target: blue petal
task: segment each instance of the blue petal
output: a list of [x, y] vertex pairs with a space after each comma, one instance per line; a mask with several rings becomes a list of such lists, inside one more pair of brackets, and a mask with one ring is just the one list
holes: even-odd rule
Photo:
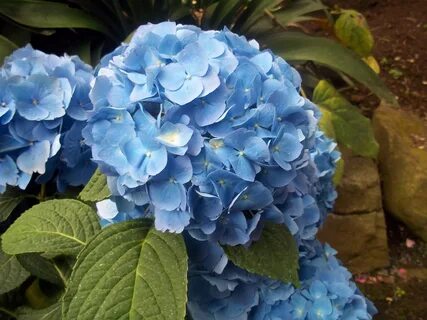
[[200, 79], [202, 83], [203, 87], [203, 90], [199, 97], [204, 97], [211, 93], [219, 87], [221, 82], [216, 72], [214, 72], [213, 68], [210, 67], [208, 73]]
[[195, 120], [198, 125], [203, 127], [212, 124], [216, 122], [224, 112], [226, 106], [225, 101], [221, 103], [217, 104], [211, 104], [208, 102], [201, 99], [200, 104], [195, 111]]
[[233, 157], [229, 160], [234, 171], [239, 177], [247, 181], [254, 181], [257, 172], [254, 167], [250, 160], [248, 160], [245, 156], [241, 155], [238, 155]]
[[273, 202], [273, 198], [270, 190], [265, 187], [262, 183], [258, 182], [254, 182], [247, 187], [247, 189], [242, 192], [234, 203], [231, 209], [232, 210], [242, 211], [247, 210], [252, 210], [261, 209], [268, 206]]
[[273, 58], [270, 52], [265, 51], [251, 58], [251, 61], [261, 68], [261, 70], [265, 73], [266, 73], [271, 70]]
[[224, 207], [228, 207], [233, 198], [235, 193], [238, 193], [245, 187], [240, 185], [242, 181], [240, 177], [228, 171], [222, 170], [216, 170], [208, 175], [208, 177], [211, 181], [214, 186], [216, 192], [222, 202]]
[[203, 76], [207, 73], [209, 65], [208, 60], [201, 47], [196, 43], [191, 43], [184, 48], [178, 55], [177, 60], [185, 69], [190, 75], [199, 76]]
[[184, 105], [190, 102], [199, 97], [203, 90], [203, 85], [199, 77], [193, 77], [191, 78], [185, 79], [181, 87], [175, 91], [165, 90], [165, 94], [167, 98], [171, 101], [180, 105]]
[[190, 181], [193, 175], [192, 165], [190, 159], [186, 156], [179, 156], [181, 157], [177, 157], [170, 161], [170, 168], [169, 166], [170, 173], [176, 181], [182, 184], [184, 184]]
[[296, 176], [296, 170], [291, 170], [287, 171], [282, 168], [278, 166], [266, 166], [262, 168], [260, 174], [259, 172], [259, 177], [260, 181], [266, 184], [271, 187], [279, 188], [288, 185]]
[[284, 133], [282, 137], [272, 145], [272, 151], [273, 157], [277, 164], [281, 166], [283, 169], [288, 170], [290, 169], [289, 162], [293, 161], [299, 157], [303, 148], [303, 146], [296, 137], [288, 133]]
[[100, 218], [108, 220], [110, 220], [117, 216], [118, 212], [119, 212], [116, 203], [110, 200], [111, 199], [107, 199], [96, 203], [97, 212]]
[[112, 84], [110, 80], [105, 76], [99, 76], [95, 78], [94, 85], [89, 94], [90, 98], [92, 102], [95, 107], [102, 106], [107, 104], [107, 97], [106, 92], [110, 91], [112, 87]]
[[158, 78], [159, 82], [165, 89], [174, 91], [180, 89], [183, 84], [185, 80], [186, 76], [185, 70], [180, 64], [176, 63], [170, 63], [161, 69], [160, 74], [159, 72]]
[[206, 218], [211, 221], [215, 221], [221, 215], [223, 207], [219, 198], [212, 196], [207, 197], [202, 195], [196, 191], [191, 192], [190, 200], [189, 205], [190, 203], [191, 212], [196, 220]]
[[17, 165], [20, 169], [26, 173], [31, 174], [37, 172], [41, 174], [45, 173], [46, 163], [49, 157], [50, 153], [50, 143], [47, 141], [42, 141], [40, 142], [36, 142], [25, 151], [18, 156], [17, 161]]
[[182, 201], [181, 196], [181, 191], [182, 185], [169, 181], [160, 181], [158, 182], [151, 182], [149, 185], [149, 192], [150, 198], [155, 207], [159, 209], [170, 211], [177, 209], [180, 205]]
[[193, 134], [193, 130], [185, 125], [179, 123], [175, 124], [170, 122], [166, 122], [161, 128], [159, 134], [156, 139], [163, 144], [169, 147], [180, 147], [184, 146], [188, 143], [191, 138]]
[[6, 184], [13, 185], [13, 186], [17, 184], [18, 174], [18, 170], [15, 163], [12, 158], [6, 155], [4, 158], [0, 158], [0, 186], [5, 186]]
[[270, 158], [270, 155], [268, 147], [264, 140], [258, 137], [249, 137], [245, 142], [244, 152], [245, 156], [254, 161], [259, 162], [268, 162]]
[[317, 280], [316, 280], [312, 282], [310, 286], [309, 291], [311, 295], [314, 299], [318, 299], [327, 295], [328, 291], [326, 287], [321, 281]]
[[155, 228], [163, 232], [169, 231], [175, 233], [181, 233], [184, 229], [190, 222], [190, 214], [186, 211], [176, 210], [172, 211], [160, 210], [155, 210]]

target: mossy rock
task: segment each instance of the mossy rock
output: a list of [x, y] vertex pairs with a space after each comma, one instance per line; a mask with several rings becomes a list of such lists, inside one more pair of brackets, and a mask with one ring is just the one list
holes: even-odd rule
[[417, 235], [427, 242], [427, 148], [426, 144], [427, 138], [427, 130], [423, 121], [401, 110], [383, 105], [375, 111], [373, 121], [375, 136], [380, 145], [379, 159], [379, 166], [383, 189], [383, 199], [385, 210], [393, 215], [404, 223]]

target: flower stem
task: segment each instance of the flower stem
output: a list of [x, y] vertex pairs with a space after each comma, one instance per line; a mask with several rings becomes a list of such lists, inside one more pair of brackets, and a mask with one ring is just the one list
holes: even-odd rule
[[46, 196], [46, 184], [42, 184], [41, 186], [40, 193], [38, 197], [40, 202], [44, 201]]
[[13, 312], [2, 307], [0, 307], [0, 312], [2, 312], [14, 318], [17, 318], [17, 314], [16, 314]]

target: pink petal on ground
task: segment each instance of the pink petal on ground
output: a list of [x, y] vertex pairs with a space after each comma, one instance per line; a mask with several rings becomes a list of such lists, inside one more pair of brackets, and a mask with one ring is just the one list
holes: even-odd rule
[[415, 246], [416, 242], [414, 240], [407, 238], [406, 241], [406, 247], [409, 248], [413, 248]]

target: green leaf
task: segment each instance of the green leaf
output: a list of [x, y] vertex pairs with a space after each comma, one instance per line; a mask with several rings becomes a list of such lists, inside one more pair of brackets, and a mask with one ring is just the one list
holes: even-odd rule
[[2, 236], [3, 244], [3, 250], [9, 254], [18, 254], [36, 252], [42, 252], [53, 256], [62, 254], [67, 255], [77, 255], [90, 238], [94, 236], [100, 229], [97, 215], [91, 207], [77, 200], [64, 199], [46, 201], [34, 206], [22, 214]]
[[298, 21], [299, 18], [309, 13], [310, 13], [326, 9], [326, 8], [320, 1], [316, 0], [298, 0], [294, 1], [291, 1], [284, 6], [284, 8], [279, 11], [274, 13], [275, 19], [281, 24], [286, 26], [289, 23]]
[[111, 194], [108, 188], [106, 176], [101, 173], [98, 168], [93, 175], [90, 180], [84, 188], [79, 195], [79, 198], [84, 201], [97, 202], [109, 198]]
[[344, 99], [339, 97], [333, 97], [322, 103], [322, 106], [330, 111], [332, 115], [332, 122], [333, 124], [337, 142], [351, 149], [355, 154], [376, 159], [379, 150], [379, 146], [375, 139], [370, 119], [362, 115], [357, 108]]
[[0, 194], [0, 222], [2, 222], [6, 220], [13, 211], [26, 196], [26, 195], [16, 189], [9, 188], [2, 194]]
[[0, 13], [14, 21], [26, 26], [38, 28], [85, 28], [101, 32], [105, 34], [110, 35], [108, 28], [101, 22], [94, 17], [79, 9], [69, 7], [67, 4], [55, 2], [38, 0], [15, 0], [11, 1], [0, 1]]
[[33, 275], [37, 277], [50, 282], [64, 287], [66, 280], [59, 266], [53, 261], [45, 258], [35, 253], [28, 253], [26, 254], [20, 254], [16, 257], [23, 267]]
[[267, 224], [264, 228], [260, 239], [247, 248], [241, 245], [235, 246], [224, 246], [225, 251], [231, 261], [238, 266], [250, 272], [282, 281], [286, 283], [290, 282], [299, 287], [298, 268], [298, 249], [295, 241], [290, 233], [284, 225], [274, 224]]
[[12, 52], [18, 48], [18, 46], [14, 43], [5, 37], [1, 35], [0, 36], [0, 63], [3, 64], [3, 62], [4, 58], [11, 54]]
[[312, 101], [317, 104], [321, 105], [324, 102], [330, 98], [336, 97], [340, 97], [341, 95], [340, 94], [333, 85], [331, 85], [328, 81], [324, 80], [320, 80], [316, 86], [313, 93]]
[[338, 39], [346, 46], [357, 52], [360, 56], [364, 57], [369, 56], [372, 50], [374, 43], [374, 39], [370, 31], [366, 20], [362, 14], [354, 10], [343, 10], [339, 17], [336, 21], [334, 27], [335, 33]]
[[275, 9], [273, 5], [267, 8], [267, 13], [264, 9], [264, 16], [262, 16], [250, 26], [247, 33], [256, 38], [269, 33], [278, 25], [286, 28], [288, 24], [310, 20], [317, 19], [314, 17], [304, 15], [322, 10], [327, 8], [318, 0], [298, 0], [296, 1], [287, 1], [279, 10]]
[[151, 227], [153, 223], [144, 220], [115, 224], [104, 229], [84, 248], [79, 256], [71, 277], [68, 288], [63, 299], [63, 320], [108, 319], [150, 319], [179, 320], [185, 317], [187, 282], [187, 258], [185, 245], [181, 234], [160, 233]]
[[217, 5], [210, 19], [209, 24], [210, 29], [217, 29], [222, 26], [229, 24], [231, 21], [237, 17], [237, 13], [243, 2], [242, 0], [219, 0]]
[[342, 72], [353, 78], [368, 88], [379, 97], [392, 104], [397, 105], [394, 95], [389, 90], [387, 87], [373, 70], [353, 52], [335, 41], [326, 38], [309, 36], [299, 32], [283, 32], [269, 37], [263, 40], [268, 47], [288, 61], [303, 61], [310, 60]]
[[12, 255], [8, 255], [0, 249], [0, 294], [5, 293], [20, 286], [30, 275], [28, 271], [20, 264], [16, 257]]
[[56, 303], [44, 309], [33, 309], [29, 307], [21, 307], [17, 309], [17, 320], [56, 320], [61, 319], [61, 305], [60, 303]]
[[376, 159], [379, 147], [374, 136], [370, 120], [361, 114], [357, 108], [350, 103], [330, 84], [324, 80], [320, 80], [313, 93], [313, 102], [319, 105], [322, 115], [320, 126], [327, 136], [334, 139], [339, 143], [346, 146], [359, 155]]
[[241, 33], [245, 32], [251, 28], [252, 26], [256, 25], [256, 23], [260, 18], [264, 16], [265, 9], [266, 10], [272, 9], [274, 8], [283, 1], [281, 0], [277, 1], [277, 0], [273, 1], [269, 0], [255, 0], [250, 2], [246, 10], [249, 14], [248, 16], [244, 16], [245, 20], [243, 24], [240, 29]]

